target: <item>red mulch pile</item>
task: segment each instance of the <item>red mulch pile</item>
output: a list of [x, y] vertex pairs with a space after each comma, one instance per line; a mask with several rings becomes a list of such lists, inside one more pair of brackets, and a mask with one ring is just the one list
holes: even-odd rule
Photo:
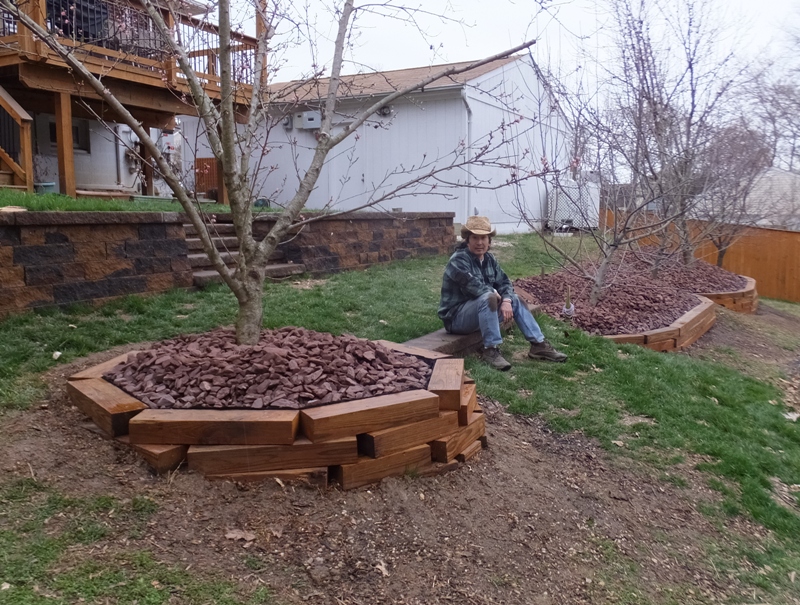
[[628, 256], [624, 263], [616, 262], [609, 271], [607, 287], [599, 303], [593, 308], [589, 306], [590, 282], [565, 269], [557, 273], [517, 280], [514, 285], [530, 294], [534, 301], [542, 306], [543, 312], [554, 317], [564, 319], [562, 312], [568, 285], [575, 310], [571, 323], [589, 333], [604, 335], [638, 333], [667, 326], [698, 304], [698, 299], [691, 292], [701, 293], [738, 290], [746, 284], [744, 278], [699, 260], [689, 268], [672, 262], [655, 280], [650, 278], [650, 269], [646, 263]]
[[183, 336], [156, 344], [152, 349], [130, 356], [127, 362], [114, 368], [104, 378], [152, 408], [278, 408], [299, 409], [405, 391], [426, 388], [432, 370], [427, 363], [414, 356], [392, 351], [379, 344], [349, 335], [336, 336], [295, 327], [288, 327], [275, 330], [264, 330], [258, 344], [253, 346], [237, 345], [233, 329], [219, 329], [203, 334]]
[[[746, 280], [743, 276], [732, 273], [726, 270], [701, 260], [696, 260], [688, 268], [676, 257], [672, 257], [664, 262], [658, 273], [658, 281], [687, 291], [700, 294], [737, 291], [743, 289], [746, 284]], [[651, 266], [647, 263], [652, 260], [653, 254], [648, 255], [646, 248], [641, 255], [639, 260], [628, 258], [633, 270], [646, 274], [651, 273]]]

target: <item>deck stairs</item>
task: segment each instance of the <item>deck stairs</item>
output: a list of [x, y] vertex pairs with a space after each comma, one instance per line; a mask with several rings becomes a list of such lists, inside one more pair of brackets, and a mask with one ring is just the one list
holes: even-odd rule
[[[193, 282], [195, 287], [201, 288], [214, 283], [222, 283], [222, 279], [203, 250], [201, 241], [194, 226], [190, 224], [184, 225], [188, 250], [188, 259], [193, 271]], [[232, 268], [236, 265], [239, 255], [238, 244], [233, 224], [219, 223], [210, 226], [210, 232], [216, 248], [221, 254], [227, 266]], [[276, 250], [270, 257], [266, 270], [267, 279], [277, 279], [301, 274], [305, 272], [305, 265], [287, 262], [283, 250]]]
[[4, 162], [0, 159], [0, 189], [7, 189], [24, 192], [28, 189], [25, 185], [15, 184], [15, 175]]

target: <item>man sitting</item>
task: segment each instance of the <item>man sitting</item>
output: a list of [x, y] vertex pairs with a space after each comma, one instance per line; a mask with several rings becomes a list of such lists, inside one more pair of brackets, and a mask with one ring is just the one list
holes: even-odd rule
[[540, 328], [525, 304], [521, 302], [515, 294], [510, 280], [500, 267], [493, 255], [488, 252], [492, 238], [496, 233], [487, 217], [471, 216], [461, 230], [462, 243], [450, 259], [444, 273], [438, 316], [442, 319], [447, 332], [455, 334], [468, 334], [480, 329], [484, 345], [482, 359], [494, 368], [504, 372], [512, 366], [501, 354], [498, 348], [502, 341], [500, 321], [508, 321], [513, 318], [524, 336], [531, 344], [528, 358], [562, 362], [568, 359], [566, 355], [556, 350], [546, 341]]

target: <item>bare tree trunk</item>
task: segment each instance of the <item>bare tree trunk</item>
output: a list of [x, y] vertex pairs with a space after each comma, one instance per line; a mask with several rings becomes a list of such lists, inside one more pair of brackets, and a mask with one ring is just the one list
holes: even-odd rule
[[651, 268], [650, 275], [651, 279], [657, 279], [661, 266], [661, 259], [662, 257], [660, 253], [661, 251], [659, 248], [659, 253], [653, 263]]
[[687, 211], [685, 202], [681, 202], [681, 210], [675, 223], [679, 238], [679, 244], [681, 252], [681, 258], [684, 265], [688, 267], [692, 265], [694, 261], [693, 248], [689, 227], [685, 215]]
[[253, 345], [258, 343], [262, 326], [264, 308], [263, 303], [263, 294], [264, 276], [262, 271], [251, 268], [241, 279], [244, 292], [242, 296], [237, 296], [239, 305], [235, 325], [238, 344]]
[[724, 248], [718, 248], [717, 252], [717, 256], [716, 265], [717, 266], [721, 268], [723, 267], [723, 263], [724, 257], [727, 251], [727, 247], [722, 247]]
[[590, 306], [595, 307], [602, 296], [603, 290], [606, 280], [606, 276], [613, 256], [614, 256], [618, 248], [611, 247], [603, 259], [595, 274], [589, 300]]

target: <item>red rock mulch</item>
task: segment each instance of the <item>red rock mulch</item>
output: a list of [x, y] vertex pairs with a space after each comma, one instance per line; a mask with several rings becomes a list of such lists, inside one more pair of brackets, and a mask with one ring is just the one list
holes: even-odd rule
[[[672, 257], [664, 263], [658, 273], [658, 281], [687, 291], [699, 294], [721, 292], [731, 292], [743, 289], [746, 285], [746, 278], [699, 259], [694, 261], [691, 266], [686, 266], [676, 257]], [[646, 275], [650, 273], [650, 267], [645, 260], [653, 254], [648, 255], [646, 248], [642, 260], [636, 260], [629, 257], [625, 261], [630, 263], [632, 269]]]
[[744, 278], [699, 260], [689, 267], [671, 263], [655, 280], [651, 279], [649, 266], [628, 256], [625, 263], [616, 262], [609, 272], [608, 286], [596, 308], [589, 307], [590, 282], [565, 270], [552, 274], [516, 280], [515, 285], [531, 295], [546, 314], [561, 319], [568, 284], [576, 313], [570, 323], [589, 333], [605, 335], [638, 333], [667, 326], [698, 304], [698, 299], [691, 292], [697, 293], [736, 290], [745, 286]]
[[152, 408], [280, 408], [299, 409], [405, 391], [426, 388], [431, 371], [427, 363], [414, 356], [392, 351], [376, 343], [347, 335], [338, 337], [301, 328], [288, 327], [275, 330], [264, 330], [258, 344], [254, 346], [237, 345], [233, 329], [218, 329], [204, 334], [183, 336], [156, 344], [152, 349], [130, 356], [127, 362], [118, 366], [104, 378]]

